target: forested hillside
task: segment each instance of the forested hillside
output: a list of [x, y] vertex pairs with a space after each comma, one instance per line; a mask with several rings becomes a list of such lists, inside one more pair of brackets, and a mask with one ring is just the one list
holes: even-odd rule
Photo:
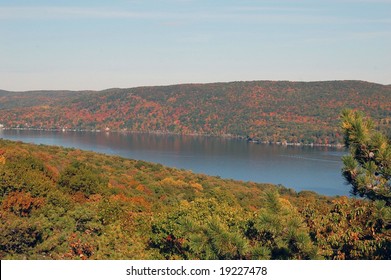
[[78, 150], [0, 140], [0, 259], [7, 259], [328, 259], [389, 259], [391, 254], [390, 208], [381, 201], [372, 202], [341, 197], [324, 197], [311, 192], [295, 192], [286, 188], [270, 185], [221, 179], [165, 167], [161, 165]]
[[127, 89], [111, 89], [97, 92], [91, 91], [78, 92], [60, 91], [14, 92], [0, 91], [0, 123], [9, 128], [100, 130], [108, 129], [115, 130], [208, 135], [249, 137], [269, 142], [282, 142], [326, 144], [343, 143], [342, 138], [338, 131], [338, 116], [343, 108], [350, 108], [362, 111], [373, 118], [378, 126], [383, 129], [389, 129], [391, 121], [391, 87], [361, 81], [292, 82], [253, 81], [255, 82], [240, 82], [205, 84], [193, 84], [155, 87], [143, 87]]

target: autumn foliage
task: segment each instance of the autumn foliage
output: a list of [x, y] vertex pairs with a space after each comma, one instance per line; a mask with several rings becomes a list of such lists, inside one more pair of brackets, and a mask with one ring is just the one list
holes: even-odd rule
[[389, 259], [391, 252], [390, 208], [383, 203], [344, 197], [336, 198], [321, 196], [309, 191], [298, 193], [280, 186], [225, 180], [145, 162], [71, 149], [0, 140], [1, 155], [4, 159], [0, 165], [0, 259], [234, 259]]
[[8, 92], [0, 92], [0, 123], [9, 128], [73, 130], [107, 130], [188, 134], [249, 137], [267, 142], [286, 142], [310, 144], [335, 144], [344, 142], [339, 128], [338, 114], [346, 107], [360, 110], [373, 117], [379, 126], [384, 129], [389, 129], [391, 121], [391, 87], [359, 81], [301, 82], [291, 82], [255, 81], [250, 82], [215, 83], [211, 84], [193, 84], [157, 87], [144, 87], [125, 89], [111, 89], [97, 92], [89, 91], [78, 92], [50, 91], [24, 92], [20, 93]]

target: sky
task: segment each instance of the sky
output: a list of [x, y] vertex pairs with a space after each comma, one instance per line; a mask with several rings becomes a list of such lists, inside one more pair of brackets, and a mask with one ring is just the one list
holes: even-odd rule
[[296, 1], [212, 0], [61, 0], [24, 0], [0, 0], [0, 89], [16, 91], [45, 89], [88, 90], [99, 90], [116, 87], [120, 88], [187, 83], [201, 83], [235, 81], [269, 80], [310, 81], [337, 80], [362, 80], [384, 84], [391, 84], [391, 0], [300, 0]]

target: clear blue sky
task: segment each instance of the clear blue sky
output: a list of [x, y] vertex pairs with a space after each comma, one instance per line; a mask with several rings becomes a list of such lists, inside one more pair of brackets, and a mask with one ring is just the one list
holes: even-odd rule
[[291, 80], [302, 81], [355, 79], [391, 85], [391, 0], [312, 0], [290, 1], [212, 0], [119, 0], [115, 1], [91, 0], [35, 1], [0, 0], [0, 89], [13, 90], [48, 89], [102, 89], [114, 87], [129, 87], [145, 85], [161, 85], [182, 83], [248, 80]]

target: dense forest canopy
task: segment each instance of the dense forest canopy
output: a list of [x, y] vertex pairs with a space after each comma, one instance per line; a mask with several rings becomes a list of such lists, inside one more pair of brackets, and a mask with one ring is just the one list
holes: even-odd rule
[[373, 118], [377, 126], [390, 133], [391, 113], [391, 87], [382, 85], [359, 81], [300, 82], [272, 81], [254, 81], [249, 82], [214, 83], [210, 84], [190, 84], [154, 87], [144, 87], [125, 89], [110, 89], [102, 91], [52, 91], [12, 92], [0, 91], [0, 123], [8, 128], [53, 129], [98, 130], [110, 129], [114, 130], [228, 136], [241, 136], [268, 142], [280, 142], [326, 144], [343, 143], [338, 123], [338, 114], [346, 107], [362, 111]]
[[156, 164], [72, 149], [0, 140], [0, 259], [389, 259], [391, 254], [391, 237], [390, 208], [381, 201], [371, 201], [342, 197], [325, 197], [306, 191], [298, 193], [280, 186], [222, 179], [166, 167]]

